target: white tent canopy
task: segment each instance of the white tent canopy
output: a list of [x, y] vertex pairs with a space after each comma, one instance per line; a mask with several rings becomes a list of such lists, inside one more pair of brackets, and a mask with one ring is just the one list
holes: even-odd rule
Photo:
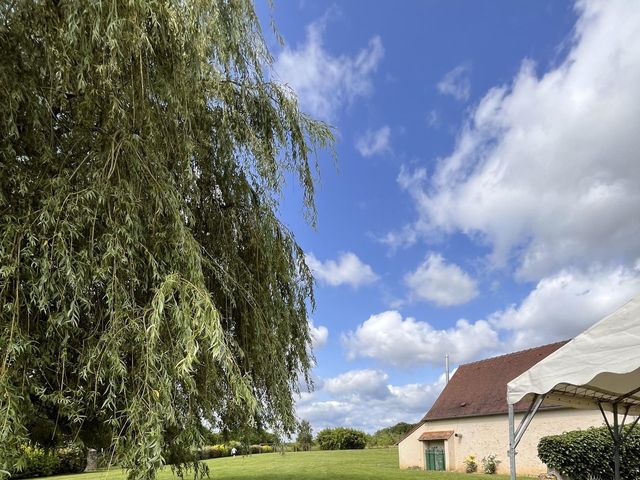
[[[576, 408], [598, 409], [613, 412], [613, 426], [609, 425], [616, 445], [616, 470], [618, 466], [617, 450], [622, 440], [622, 427], [628, 415], [635, 416], [640, 415], [640, 296], [637, 296], [613, 313], [609, 315], [513, 380], [507, 386], [507, 399], [510, 415], [510, 453], [512, 469], [512, 478], [515, 478], [515, 448], [535, 413], [542, 402]], [[513, 421], [513, 406], [522, 399], [532, 399], [531, 406], [519, 428], [515, 431]], [[622, 423], [618, 423], [618, 412], [624, 415]]]
[[[611, 401], [640, 386], [640, 295], [599, 322], [510, 382], [507, 387], [507, 402], [512, 405], [529, 395], [546, 394], [550, 403], [579, 408], [598, 408], [597, 403], [602, 401], [606, 409], [611, 410]], [[632, 395], [629, 399], [633, 409], [640, 413], [640, 395], [635, 399]]]

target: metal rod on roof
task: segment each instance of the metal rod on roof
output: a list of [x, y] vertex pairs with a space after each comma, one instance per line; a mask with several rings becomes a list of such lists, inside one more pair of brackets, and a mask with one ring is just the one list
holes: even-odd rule
[[449, 354], [445, 355], [445, 374], [446, 382], [448, 385], [450, 377], [449, 358]]

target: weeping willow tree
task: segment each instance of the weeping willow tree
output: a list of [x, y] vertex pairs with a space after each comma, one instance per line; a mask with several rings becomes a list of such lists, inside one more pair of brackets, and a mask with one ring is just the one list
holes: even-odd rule
[[315, 150], [332, 144], [330, 129], [302, 113], [290, 90], [269, 80], [271, 60], [250, 0], [0, 0], [0, 277], [0, 470], [20, 469], [22, 447], [26, 442], [55, 443], [68, 438], [110, 448], [114, 459], [129, 469], [130, 478], [152, 478], [162, 464], [194, 462], [194, 451], [202, 442], [203, 427], [239, 427], [256, 423], [286, 434], [295, 430], [294, 393], [312, 365], [308, 312], [313, 306], [313, 281], [300, 247], [276, 215], [284, 179], [292, 178], [301, 185], [309, 222], [314, 223]]

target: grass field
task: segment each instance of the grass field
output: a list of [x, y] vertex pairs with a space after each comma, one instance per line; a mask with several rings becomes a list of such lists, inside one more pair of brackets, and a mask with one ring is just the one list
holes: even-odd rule
[[[399, 470], [397, 449], [386, 449], [357, 450], [345, 451], [320, 451], [279, 454], [263, 454], [246, 457], [222, 458], [207, 461], [212, 479], [237, 480], [248, 480], [252, 479], [271, 480], [408, 480], [416, 479], [429, 480], [495, 480], [508, 478], [501, 475], [472, 475], [452, 473]], [[122, 480], [126, 477], [121, 470], [114, 469], [88, 474], [81, 474], [53, 477], [57, 480]], [[158, 480], [171, 480], [175, 478], [167, 467], [159, 475]]]

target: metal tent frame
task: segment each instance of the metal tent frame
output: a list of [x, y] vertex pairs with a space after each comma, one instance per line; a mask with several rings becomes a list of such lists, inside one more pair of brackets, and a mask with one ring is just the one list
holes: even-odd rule
[[[640, 295], [636, 295], [626, 303], [594, 324], [576, 337], [507, 384], [507, 402], [509, 406], [509, 452], [512, 480], [516, 478], [516, 448], [542, 402], [556, 406], [601, 411], [612, 438], [614, 446], [613, 456], [615, 479], [620, 480], [620, 463], [621, 447], [625, 439], [627, 418], [631, 428], [637, 427], [640, 414]], [[515, 425], [515, 405], [525, 399], [534, 402], [516, 431]]]
[[[612, 436], [614, 447], [614, 480], [620, 480], [620, 457], [621, 447], [630, 431], [637, 426], [640, 419], [640, 387], [634, 389], [625, 394], [621, 395], [587, 385], [579, 386], [564, 383], [556, 385], [550, 392], [544, 394], [535, 394], [529, 407], [516, 430], [515, 423], [515, 404], [508, 404], [509, 428], [509, 453], [511, 480], [516, 480], [516, 463], [517, 447], [527, 429], [543, 402], [547, 400], [551, 403], [556, 403], [573, 408], [590, 409], [599, 409]], [[636, 416], [625, 435], [624, 428], [629, 415]], [[612, 422], [607, 418], [606, 411], [612, 412]], [[623, 415], [621, 421], [619, 415]]]

